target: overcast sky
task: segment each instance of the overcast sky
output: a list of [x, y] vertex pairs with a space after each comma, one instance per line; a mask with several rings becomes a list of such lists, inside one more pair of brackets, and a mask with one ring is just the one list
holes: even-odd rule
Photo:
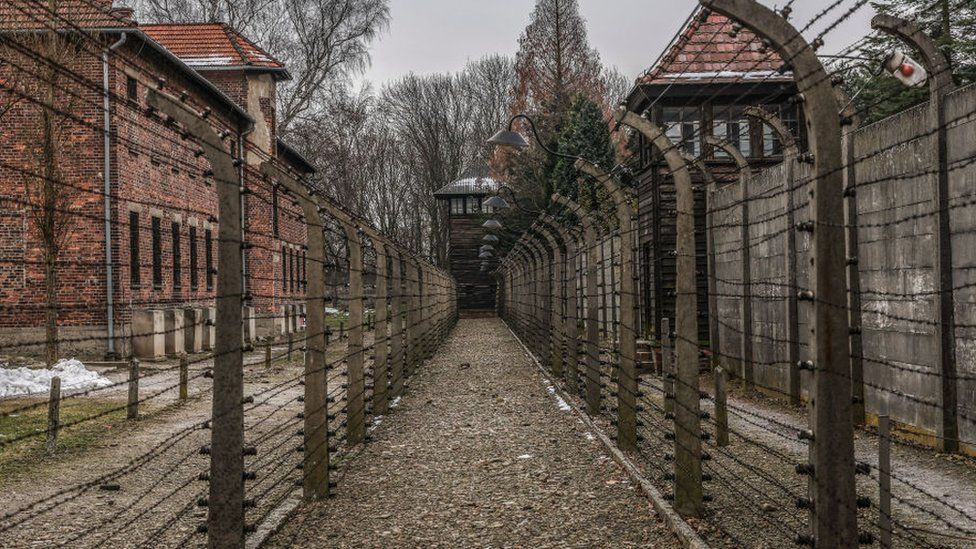
[[[364, 76], [377, 86], [411, 72], [419, 73], [457, 71], [470, 59], [476, 59], [490, 53], [515, 54], [519, 36], [527, 24], [536, 0], [390, 0], [392, 21], [390, 28], [372, 48], [372, 66]], [[650, 66], [697, 4], [691, 0], [579, 0], [581, 12], [587, 23], [590, 43], [600, 52], [604, 63], [617, 66], [628, 78], [635, 78]], [[834, 52], [867, 33], [872, 10], [867, 4], [849, 20], [827, 35], [827, 44], [823, 52]], [[831, 2], [827, 0], [803, 0], [795, 3], [793, 22], [806, 22]], [[845, 0], [843, 4], [825, 17], [822, 22], [834, 21], [858, 0]], [[782, 4], [785, 0], [760, 0], [769, 5]], [[814, 27], [806, 36], [811, 40], [818, 27]]]

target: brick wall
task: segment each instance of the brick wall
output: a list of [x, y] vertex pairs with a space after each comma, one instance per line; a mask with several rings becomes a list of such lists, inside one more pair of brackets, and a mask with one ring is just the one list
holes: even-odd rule
[[[217, 265], [217, 195], [212, 179], [204, 176], [209, 161], [195, 156], [198, 146], [158, 114], [148, 116], [145, 101], [147, 87], [157, 86], [159, 77], [165, 78], [165, 90], [177, 96], [185, 90], [188, 104], [199, 110], [210, 107], [209, 120], [217, 130], [232, 130], [225, 143], [230, 151], [240, 138], [234, 114], [205, 89], [139, 41], [131, 38], [113, 58], [110, 74], [112, 97], [112, 226], [115, 314], [118, 335], [125, 336], [134, 309], [213, 305], [214, 288], [207, 285], [206, 258], [206, 233], [211, 230], [213, 267]], [[77, 96], [70, 106], [72, 117], [61, 117], [57, 122], [64, 130], [62, 177], [71, 190], [69, 234], [58, 266], [59, 326], [96, 334], [77, 348], [95, 355], [105, 350], [106, 290], [103, 187], [103, 143], [101, 97], [101, 63], [96, 48], [71, 57], [70, 70], [85, 78], [70, 89]], [[28, 187], [37, 187], [35, 152], [40, 133], [40, 112], [37, 106], [25, 101], [10, 111], [0, 122], [0, 251], [4, 260], [0, 266], [0, 328], [25, 331], [20, 340], [42, 339], [44, 284], [41, 241], [25, 207]], [[295, 288], [281, 289], [281, 243], [300, 260], [306, 232], [290, 199], [280, 201], [278, 239], [271, 234], [272, 187], [260, 177], [256, 164], [243, 170], [246, 186], [254, 192], [245, 198], [247, 237], [255, 245], [247, 254], [248, 283], [258, 315], [270, 316], [281, 304], [302, 302], [304, 293], [297, 279]], [[240, 74], [219, 74], [217, 85], [235, 100], [246, 101], [246, 79]], [[158, 218], [161, 279], [157, 285], [153, 279], [153, 218]], [[191, 285], [191, 232], [196, 245], [197, 286]], [[134, 281], [132, 249], [137, 249], [138, 284]], [[136, 79], [136, 100], [129, 100], [130, 78]], [[255, 158], [270, 159], [273, 151], [255, 150]], [[0, 67], [0, 78], [11, 78], [11, 66]], [[132, 212], [139, 216], [135, 233], [130, 226]], [[174, 254], [174, 222], [179, 245]], [[180, 269], [174, 271], [174, 257], [180, 258]], [[256, 116], [268, 116], [266, 105]]]

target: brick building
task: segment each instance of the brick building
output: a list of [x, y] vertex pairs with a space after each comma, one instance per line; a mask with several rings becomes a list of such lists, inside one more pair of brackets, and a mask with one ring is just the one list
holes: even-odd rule
[[[164, 340], [167, 354], [198, 350], [213, 342], [204, 321], [214, 305], [217, 234], [217, 200], [208, 162], [192, 139], [166, 117], [146, 107], [146, 89], [155, 88], [182, 98], [222, 133], [228, 152], [241, 161], [239, 180], [245, 189], [243, 222], [247, 251], [244, 289], [250, 296], [245, 331], [250, 338], [300, 329], [305, 277], [305, 227], [292, 200], [279, 200], [276, 189], [258, 174], [261, 162], [276, 161], [297, 175], [309, 175], [315, 169], [275, 136], [275, 84], [290, 76], [283, 65], [225, 24], [138, 26], [129, 9], [112, 7], [111, 0], [62, 0], [54, 17], [29, 0], [15, 0], [0, 8], [0, 31], [14, 38], [0, 45], [0, 80], [11, 105], [0, 119], [0, 305], [0, 337], [19, 354], [38, 353], [44, 338], [44, 247], [34, 213], [44, 177], [38, 165], [43, 106], [50, 106], [42, 81], [47, 60], [28, 42], [46, 37], [45, 29], [58, 28], [64, 54], [58, 56], [58, 88], [52, 109], [60, 138], [57, 179], [67, 191], [60, 211], [67, 222], [57, 267], [58, 323], [63, 354], [128, 355], [136, 343], [138, 355], [157, 356]], [[154, 335], [132, 339], [131, 333]]]
[[[802, 110], [788, 99], [796, 93], [793, 77], [778, 54], [748, 30], [735, 28], [726, 17], [698, 7], [648, 71], [640, 77], [626, 99], [628, 110], [646, 114], [688, 155], [702, 160], [719, 184], [736, 180], [735, 161], [722, 151], [714, 150], [704, 141], [709, 134], [730, 142], [740, 150], [752, 166], [759, 168], [782, 162], [782, 148], [771, 129], [756, 119], [742, 114], [746, 106], [761, 106], [779, 115], [802, 142]], [[637, 160], [637, 172], [643, 333], [660, 339], [661, 319], [674, 317], [676, 268], [673, 254], [676, 244], [674, 185], [660, 151], [652, 148], [642, 135], [637, 134], [632, 144]], [[696, 227], [698, 255], [699, 329], [702, 339], [708, 338], [704, 177], [694, 168], [691, 172], [695, 191]]]

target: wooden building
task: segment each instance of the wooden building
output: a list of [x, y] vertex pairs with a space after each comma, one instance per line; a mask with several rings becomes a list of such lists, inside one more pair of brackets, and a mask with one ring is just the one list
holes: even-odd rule
[[482, 225], [490, 213], [484, 205], [484, 200], [498, 192], [498, 182], [488, 177], [469, 177], [454, 181], [437, 190], [434, 195], [446, 210], [448, 218], [448, 270], [455, 278], [458, 288], [458, 306], [460, 310], [475, 311], [492, 311], [495, 306], [496, 283], [492, 274], [481, 269], [480, 248], [484, 243], [482, 239], [486, 232]]
[[[726, 17], [699, 7], [649, 70], [641, 76], [625, 101], [631, 111], [648, 114], [686, 154], [701, 159], [720, 184], [736, 180], [735, 162], [723, 152], [713, 150], [704, 142], [707, 135], [723, 138], [737, 146], [756, 169], [782, 161], [782, 150], [772, 130], [756, 119], [742, 115], [745, 107], [758, 105], [778, 114], [802, 141], [800, 118], [802, 111], [789, 100], [796, 92], [792, 74], [775, 51], [764, 46], [759, 38], [747, 30], [735, 28]], [[641, 270], [642, 330], [646, 336], [659, 339], [662, 318], [670, 318], [674, 327], [676, 267], [674, 253], [676, 242], [674, 185], [661, 153], [649, 145], [642, 135], [636, 133], [631, 145], [637, 158], [637, 173]], [[704, 179], [700, 171], [692, 169], [695, 197], [698, 275], [699, 332], [702, 340], [708, 339], [707, 276]]]

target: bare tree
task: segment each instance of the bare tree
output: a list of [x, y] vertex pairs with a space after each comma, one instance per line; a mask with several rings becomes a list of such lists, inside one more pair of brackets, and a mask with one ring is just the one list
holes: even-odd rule
[[0, 115], [4, 115], [14, 108], [29, 110], [28, 119], [36, 119], [39, 123], [20, 128], [28, 145], [22, 158], [26, 168], [21, 171], [25, 204], [32, 228], [39, 238], [44, 285], [45, 361], [50, 366], [59, 360], [59, 282], [58, 261], [69, 235], [72, 222], [72, 203], [76, 192], [66, 182], [61, 160], [72, 129], [78, 126], [70, 120], [75, 114], [77, 97], [81, 95], [64, 76], [72, 59], [78, 54], [80, 47], [74, 38], [59, 31], [63, 8], [60, 0], [46, 0], [45, 10], [39, 12], [37, 18], [43, 18], [43, 27], [12, 37], [5, 37], [3, 59], [15, 59], [20, 73], [13, 81], [5, 82], [4, 100], [0, 105]]

